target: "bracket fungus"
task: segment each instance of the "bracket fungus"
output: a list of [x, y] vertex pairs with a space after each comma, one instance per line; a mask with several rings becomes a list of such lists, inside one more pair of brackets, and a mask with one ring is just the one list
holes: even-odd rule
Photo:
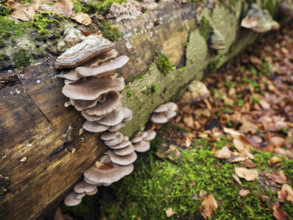
[[271, 16], [267, 10], [263, 10], [256, 4], [251, 4], [250, 8], [247, 12], [245, 17], [243, 18], [241, 22], [241, 26], [252, 30], [258, 33], [264, 33], [271, 30], [278, 29], [279, 27], [279, 23], [274, 20], [273, 20]]
[[210, 48], [217, 50], [224, 50], [226, 49], [226, 45], [225, 38], [217, 29], [213, 28], [213, 30], [208, 41], [208, 44]]
[[153, 123], [157, 123], [162, 124], [160, 123], [165, 123], [170, 119], [176, 116], [177, 105], [176, 104], [172, 102], [168, 102], [168, 103], [161, 105], [154, 110], [154, 114], [152, 115], [151, 120]]
[[[138, 133], [131, 141], [133, 144], [134, 148], [136, 152], [140, 152], [140, 153], [148, 151], [150, 148], [150, 141], [154, 139], [156, 135], [156, 132], [153, 130], [146, 130], [148, 131], [143, 131]], [[164, 109], [164, 106], [161, 108]]]

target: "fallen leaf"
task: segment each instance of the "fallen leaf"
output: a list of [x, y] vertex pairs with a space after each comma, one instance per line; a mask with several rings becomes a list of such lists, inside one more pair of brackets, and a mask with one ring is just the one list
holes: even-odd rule
[[278, 220], [289, 220], [289, 217], [287, 213], [279, 207], [279, 206], [278, 202], [277, 204], [274, 204], [272, 208], [273, 209], [273, 213], [274, 217]]
[[184, 124], [188, 127], [193, 128], [194, 124], [194, 121], [192, 115], [186, 115], [188, 116], [184, 116], [183, 120]]
[[249, 132], [253, 134], [257, 132], [258, 128], [256, 125], [251, 122], [250, 123], [247, 119], [243, 119], [242, 122], [242, 124], [240, 128], [239, 129], [240, 132], [243, 133], [249, 133]]
[[228, 128], [224, 127], [223, 129], [225, 133], [229, 134], [233, 137], [237, 137], [241, 135], [241, 133], [233, 129]]
[[177, 214], [172, 210], [174, 209], [170, 208], [166, 210], [166, 216], [169, 217], [174, 216], [172, 215]]
[[235, 167], [235, 172], [238, 177], [243, 178], [248, 181], [253, 181], [257, 179], [258, 177], [258, 171], [255, 169], [249, 169], [241, 167]]
[[282, 161], [279, 157], [275, 156], [274, 156], [270, 159], [269, 159], [268, 163], [271, 167], [272, 166]]
[[244, 161], [248, 159], [247, 155], [241, 154], [240, 154], [237, 152], [233, 152], [232, 154], [231, 152], [231, 156], [227, 159], [227, 161], [232, 163], [237, 162]]
[[217, 210], [218, 206], [217, 202], [212, 194], [210, 194], [202, 201], [202, 205], [201, 212], [202, 216], [206, 219], [208, 218], [212, 218], [214, 214], [214, 210]]
[[199, 193], [199, 197], [201, 201], [206, 197], [207, 193], [205, 190], [201, 190]]
[[238, 137], [233, 139], [233, 143], [235, 147], [238, 151], [242, 153], [249, 152], [252, 147], [252, 145], [250, 143], [244, 136], [241, 135], [239, 136]]
[[239, 195], [242, 197], [244, 197], [250, 194], [250, 190], [244, 189], [242, 189], [239, 191]]
[[226, 146], [221, 149], [215, 152], [215, 156], [220, 159], [227, 159], [231, 156], [231, 152], [227, 146]]
[[56, 13], [63, 16], [64, 17], [70, 17], [73, 13], [72, 8], [73, 10], [74, 4], [71, 0], [59, 0], [61, 1], [57, 3], [52, 6], [52, 10]]
[[92, 21], [89, 15], [85, 13], [81, 12], [78, 13], [71, 16], [71, 18], [75, 20], [79, 23], [80, 23], [86, 26], [92, 23]]
[[242, 167], [251, 168], [258, 166], [257, 165], [257, 164], [250, 160], [244, 160], [246, 161], [241, 161], [240, 164]]
[[274, 182], [276, 182], [280, 184], [285, 184], [287, 182], [287, 178], [284, 173], [283, 171], [278, 171], [280, 172], [271, 173], [267, 173], [264, 175]]
[[280, 202], [285, 202], [287, 201], [292, 203], [293, 205], [293, 191], [291, 186], [287, 184], [283, 184], [281, 189], [282, 190], [278, 191], [278, 198]]
[[14, 11], [11, 15], [12, 18], [24, 21], [31, 21], [33, 20], [35, 15], [35, 11], [39, 8], [39, 4], [33, 3], [22, 4], [20, 3], [15, 3], [13, 6]]
[[285, 139], [281, 137], [275, 136], [277, 137], [272, 137], [270, 140], [271, 145], [272, 145], [277, 148], [282, 147], [284, 145], [285, 141]]
[[240, 185], [242, 186], [242, 182], [241, 181], [237, 175], [233, 174], [232, 176], [235, 181]]

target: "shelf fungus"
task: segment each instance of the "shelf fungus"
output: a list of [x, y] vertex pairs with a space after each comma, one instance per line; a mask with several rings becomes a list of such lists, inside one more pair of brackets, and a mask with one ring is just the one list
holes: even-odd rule
[[157, 123], [160, 124], [168, 122], [168, 120], [176, 116], [177, 105], [176, 104], [172, 102], [168, 102], [168, 103], [160, 105], [160, 106], [155, 109], [153, 115], [152, 114], [151, 120], [153, 123]]
[[224, 50], [226, 49], [226, 45], [225, 38], [217, 29], [213, 28], [213, 30], [208, 41], [208, 44], [210, 48], [217, 50]]
[[259, 33], [263, 33], [267, 32], [271, 30], [279, 29], [279, 23], [274, 20], [273, 19], [270, 14], [267, 10], [263, 10], [260, 8], [259, 8], [257, 4], [251, 4], [251, 6], [249, 10], [247, 11], [246, 16], [242, 19], [241, 24], [241, 26], [252, 30], [255, 32]]
[[89, 35], [85, 40], [68, 49], [55, 60], [54, 66], [56, 69], [67, 68], [71, 68], [76, 67], [81, 64], [84, 63], [92, 58], [96, 56], [114, 49], [114, 44], [110, 41], [102, 37], [102, 35], [96, 35], [92, 34], [94, 35]]

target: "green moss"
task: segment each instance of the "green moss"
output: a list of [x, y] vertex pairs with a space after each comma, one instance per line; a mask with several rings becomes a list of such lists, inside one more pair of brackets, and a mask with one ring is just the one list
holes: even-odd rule
[[263, 8], [268, 10], [269, 11], [271, 15], [273, 15], [276, 8], [274, 4], [274, 1], [272, 0], [266, 0], [266, 2], [263, 6]]
[[169, 71], [173, 69], [173, 66], [171, 64], [169, 59], [167, 55], [164, 54], [160, 55], [160, 56], [156, 58], [156, 63], [157, 67], [160, 72], [165, 74], [169, 73]]
[[104, 0], [102, 1], [98, 4], [96, 8], [97, 8], [98, 11], [108, 11], [113, 3], [117, 3], [119, 4], [127, 2], [127, 0]]
[[122, 37], [122, 36], [118, 28], [114, 27], [115, 28], [112, 28], [110, 23], [103, 19], [99, 20], [97, 24], [101, 31], [104, 37], [107, 38], [112, 41], [115, 41]]
[[208, 20], [204, 17], [203, 16], [200, 22], [199, 29], [200, 34], [206, 41], [207, 43], [209, 39], [212, 32], [212, 27], [210, 25]]
[[49, 36], [51, 33], [51, 32], [48, 27], [54, 23], [55, 25], [59, 25], [59, 22], [55, 19], [52, 17], [55, 15], [54, 12], [40, 12], [35, 15], [33, 20], [32, 23], [32, 27], [40, 34], [45, 36]]
[[128, 91], [130, 92], [127, 92], [127, 97], [131, 97], [131, 96], [133, 92], [132, 91]]
[[28, 22], [21, 22], [17, 23], [13, 20], [7, 19], [6, 17], [2, 16], [0, 16], [0, 39], [9, 39], [10, 41], [15, 38], [20, 36], [27, 32], [30, 26], [30, 23]]
[[137, 75], [137, 76], [130, 78], [126, 81], [131, 82], [138, 80], [140, 80], [144, 78], [146, 73], [145, 72], [143, 73]]
[[12, 9], [1, 4], [0, 5], [0, 15], [3, 16], [9, 15], [11, 13]]
[[152, 85], [151, 88], [151, 92], [154, 93], [158, 90], [158, 85], [154, 84], [156, 85]]
[[14, 54], [12, 59], [14, 63], [14, 67], [17, 68], [24, 67], [30, 65], [30, 62], [33, 58], [28, 52], [22, 49], [19, 50]]

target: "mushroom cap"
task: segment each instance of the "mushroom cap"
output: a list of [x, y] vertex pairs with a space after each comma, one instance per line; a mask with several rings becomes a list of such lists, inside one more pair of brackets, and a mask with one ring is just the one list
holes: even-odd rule
[[81, 199], [87, 194], [85, 193], [77, 193], [76, 198], [77, 199]]
[[258, 24], [259, 18], [255, 17], [250, 17], [246, 16], [246, 17], [242, 19], [241, 23], [241, 27], [244, 27], [249, 29], [257, 26]]
[[72, 47], [68, 49], [55, 60], [54, 66], [56, 69], [65, 68], [70, 68], [75, 67], [85, 62], [98, 55], [109, 51], [113, 49], [114, 48], [114, 44], [110, 41], [102, 37], [102, 35], [89, 35], [83, 42], [79, 43]]
[[121, 132], [112, 132], [106, 131], [108, 132], [103, 132], [105, 133], [101, 134], [100, 138], [105, 141], [115, 139], [113, 138], [117, 138], [115, 137]]
[[80, 193], [87, 193], [92, 191], [95, 190], [96, 186], [94, 185], [89, 184], [83, 180], [84, 181], [82, 181], [76, 185], [75, 185], [73, 189], [75, 191], [73, 192]]
[[157, 123], [159, 124], [168, 122], [168, 118], [165, 116], [164, 112], [159, 112], [161, 113], [156, 113], [152, 115], [151, 120], [153, 123]]
[[113, 146], [109, 146], [109, 148], [116, 150], [117, 149], [121, 149], [126, 147], [132, 143], [125, 137], [127, 136], [124, 136], [124, 138], [122, 142], [118, 144]]
[[177, 114], [177, 112], [172, 110], [169, 110], [169, 111], [162, 113], [169, 119], [175, 117]]
[[81, 198], [79, 199], [76, 198], [78, 194], [74, 192], [69, 193], [67, 196], [66, 196], [64, 200], [64, 204], [67, 206], [75, 206], [81, 203], [82, 199]]
[[119, 156], [123, 156], [128, 155], [134, 152], [134, 150], [135, 150], [133, 145], [130, 143], [129, 145], [124, 148], [114, 150], [114, 153]]
[[119, 107], [108, 114], [100, 120], [99, 119], [99, 123], [107, 126], [114, 126], [118, 124], [122, 121], [124, 117], [124, 113], [121, 107]]
[[81, 111], [82, 116], [86, 119], [87, 119], [87, 121], [93, 122], [94, 121], [98, 121], [104, 117], [106, 117], [104, 115], [100, 116], [92, 115], [87, 114], [85, 111]]
[[91, 183], [89, 184], [106, 185], [110, 185], [110, 184], [119, 180], [125, 176], [130, 174], [133, 170], [134, 168], [132, 164], [130, 164], [126, 166], [122, 166], [111, 162], [112, 166], [112, 168], [106, 169], [102, 168], [98, 168], [94, 166], [90, 168], [84, 172], [84, 177], [85, 181]]
[[120, 91], [124, 89], [124, 81], [123, 77], [121, 77], [114, 79], [101, 79], [93, 77], [91, 77], [83, 81], [80, 81], [76, 83], [71, 84], [63, 86], [62, 92], [65, 96], [73, 99], [86, 100], [94, 100], [98, 98], [101, 94], [107, 93], [114, 90]]
[[143, 140], [133, 145], [134, 147], [136, 152], [145, 152], [149, 150], [150, 148], [150, 143], [149, 141], [145, 141]]
[[87, 121], [83, 124], [83, 128], [88, 131], [92, 132], [97, 133], [105, 131], [110, 127], [103, 125], [102, 125], [98, 123], [95, 121]]
[[156, 132], [153, 130], [148, 130], [146, 131], [147, 135], [147, 136], [143, 138], [144, 141], [148, 141], [153, 140], [156, 136]]
[[122, 122], [123, 123], [120, 123], [114, 126], [111, 126], [108, 130], [112, 132], [118, 131], [118, 130], [126, 125], [126, 124]]
[[121, 103], [121, 95], [116, 91], [111, 91], [107, 93], [106, 96], [105, 100], [102, 102], [97, 101], [95, 106], [91, 106], [91, 107], [86, 109], [85, 112], [86, 114], [90, 115], [94, 115], [99, 116], [107, 114], [111, 112], [118, 107]]
[[177, 110], [177, 106], [176, 104], [172, 102], [168, 102], [168, 103], [163, 104], [157, 107], [154, 111], [156, 113], [164, 112], [168, 110], [172, 110], [176, 111]]
[[105, 154], [109, 155], [112, 162], [116, 164], [123, 165], [129, 165], [133, 163], [137, 158], [137, 156], [135, 152], [132, 153], [128, 155], [124, 156], [119, 156], [115, 154], [112, 150], [108, 150], [103, 154]]
[[94, 195], [98, 192], [98, 188], [96, 186], [95, 189], [91, 191], [86, 193], [86, 195]]
[[74, 106], [77, 111], [83, 111], [85, 109], [93, 107], [97, 104], [97, 100], [82, 100], [70, 99], [71, 104]]
[[124, 138], [123, 134], [119, 132], [117, 136], [113, 139], [104, 141], [105, 145], [109, 146], [110, 147], [120, 144], [123, 140]]
[[95, 76], [102, 73], [109, 72], [122, 67], [123, 66], [127, 63], [129, 59], [127, 56], [123, 55], [116, 58], [110, 62], [108, 63], [95, 68], [82, 67], [78, 67], [74, 70], [82, 77], [86, 77]]
[[141, 131], [137, 133], [136, 136], [131, 139], [132, 144], [133, 143], [137, 143], [141, 141], [146, 137], [147, 137], [148, 133], [144, 131]]
[[123, 122], [127, 122], [131, 120], [132, 120], [132, 116], [133, 114], [131, 109], [124, 107], [123, 106], [124, 117]]
[[213, 49], [219, 50], [223, 50], [226, 49], [226, 45], [225, 38], [218, 30], [214, 29], [213, 30], [213, 31], [210, 36], [208, 43], [209, 43], [209, 47]]

